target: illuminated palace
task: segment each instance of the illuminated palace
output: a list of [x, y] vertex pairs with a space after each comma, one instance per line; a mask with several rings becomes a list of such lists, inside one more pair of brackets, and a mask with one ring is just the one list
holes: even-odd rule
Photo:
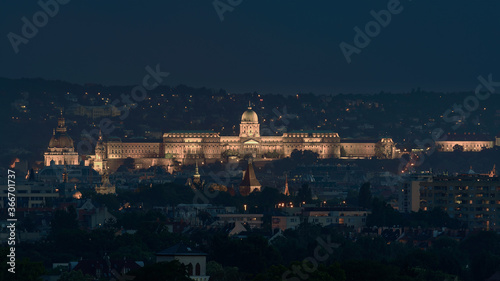
[[240, 132], [238, 136], [221, 136], [218, 132], [208, 131], [173, 131], [163, 134], [163, 142], [124, 142], [117, 138], [111, 138], [105, 141], [100, 136], [94, 154], [88, 157], [89, 162], [98, 171], [106, 167], [114, 169], [127, 158], [133, 158], [136, 168], [146, 168], [156, 165], [168, 166], [177, 161], [183, 164], [190, 164], [199, 159], [206, 162], [213, 162], [231, 158], [240, 158], [251, 156], [256, 160], [261, 159], [270, 159], [290, 156], [293, 150], [309, 150], [317, 153], [320, 158], [369, 158], [375, 156], [388, 159], [395, 158], [395, 143], [389, 138], [383, 138], [379, 140], [366, 141], [360, 140], [342, 140], [337, 133], [330, 131], [299, 131], [285, 133], [281, 136], [261, 136], [260, 131], [260, 126], [257, 114], [250, 107], [241, 115]]
[[[401, 153], [395, 148], [395, 144], [391, 138], [383, 138], [376, 140], [350, 139], [341, 139], [337, 133], [330, 131], [299, 131], [287, 132], [280, 136], [261, 136], [260, 131], [260, 126], [257, 114], [249, 107], [242, 115], [240, 125], [240, 132], [238, 136], [221, 136], [218, 132], [208, 131], [173, 131], [163, 134], [163, 141], [153, 142], [149, 140], [137, 141], [123, 141], [118, 138], [109, 138], [105, 141], [100, 135], [95, 148], [95, 155], [85, 155], [85, 165], [91, 165], [96, 170], [100, 172], [107, 168], [112, 171], [118, 168], [128, 158], [134, 159], [134, 167], [138, 169], [159, 166], [171, 167], [179, 164], [193, 164], [197, 161], [209, 163], [233, 158], [237, 159], [251, 156], [254, 161], [287, 157], [295, 150], [309, 150], [317, 153], [320, 158], [334, 158], [357, 159], [370, 158], [375, 156], [380, 159], [393, 159], [399, 157]], [[73, 141], [67, 132], [64, 118], [61, 115], [45, 155], [45, 165], [79, 165], [79, 157], [74, 148]], [[445, 141], [436, 141], [438, 150], [445, 151], [453, 151], [457, 145], [463, 147], [463, 151], [478, 151], [500, 145], [500, 137], [496, 137], [496, 142], [473, 134], [465, 136], [457, 135], [449, 135]]]

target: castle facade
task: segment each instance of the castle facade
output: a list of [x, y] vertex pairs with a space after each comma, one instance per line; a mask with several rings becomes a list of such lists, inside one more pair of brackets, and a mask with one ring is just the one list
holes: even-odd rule
[[379, 140], [342, 140], [337, 133], [330, 131], [299, 131], [287, 132], [280, 136], [261, 136], [260, 131], [260, 126], [257, 114], [249, 107], [242, 115], [240, 125], [240, 132], [238, 136], [221, 136], [219, 132], [209, 131], [196, 131], [192, 130], [178, 131], [173, 131], [163, 134], [163, 142], [125, 142], [117, 138], [105, 141], [100, 137], [96, 146], [95, 155], [89, 155], [90, 161], [96, 170], [101, 170], [105, 167], [111, 167], [123, 162], [125, 158], [133, 158], [136, 168], [148, 168], [155, 165], [170, 166], [177, 162], [181, 164], [192, 164], [198, 160], [208, 162], [223, 161], [229, 158], [241, 158], [250, 157], [255, 160], [262, 159], [271, 159], [287, 157], [295, 150], [303, 151], [307, 149], [318, 154], [319, 158], [370, 158], [376, 156], [380, 158], [391, 159], [396, 157], [395, 144], [391, 138], [383, 138]]

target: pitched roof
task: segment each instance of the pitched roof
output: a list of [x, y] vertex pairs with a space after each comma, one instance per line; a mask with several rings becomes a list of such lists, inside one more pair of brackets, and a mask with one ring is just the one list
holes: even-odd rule
[[307, 134], [316, 133], [335, 133], [334, 131], [326, 130], [294, 130], [287, 133], [309, 133]]
[[241, 183], [240, 182], [240, 187], [245, 187], [258, 186], [260, 187], [261, 185], [257, 179], [256, 177], [252, 163], [248, 163], [248, 165], [243, 179]]
[[210, 130], [173, 130], [168, 132], [169, 133], [199, 133], [197, 134], [202, 133], [215, 133], [214, 131]]
[[157, 256], [199, 256], [204, 255], [206, 256], [207, 254], [200, 251], [194, 248], [192, 248], [188, 246], [182, 242], [179, 243], [171, 247], [161, 251], [155, 254]]

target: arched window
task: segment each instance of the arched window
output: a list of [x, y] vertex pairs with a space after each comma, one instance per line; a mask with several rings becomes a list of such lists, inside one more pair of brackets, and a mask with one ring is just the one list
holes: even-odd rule
[[194, 275], [199, 276], [201, 275], [201, 267], [199, 263], [196, 264], [195, 272], [196, 270], [196, 274]]
[[188, 272], [189, 276], [193, 276], [193, 265], [190, 263], [189, 262], [188, 268]]

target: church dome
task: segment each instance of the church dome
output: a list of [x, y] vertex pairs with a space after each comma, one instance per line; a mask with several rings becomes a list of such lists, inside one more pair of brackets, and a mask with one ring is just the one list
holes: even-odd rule
[[49, 143], [49, 148], [74, 148], [73, 141], [71, 137], [67, 134], [67, 129], [65, 123], [65, 119], [61, 116], [58, 120], [58, 125], [56, 129], [54, 130], [53, 135]]
[[73, 141], [67, 134], [63, 133], [55, 133], [52, 137], [49, 143], [49, 148], [74, 148]]
[[258, 118], [257, 114], [253, 111], [251, 107], [248, 107], [248, 111], [247, 109], [242, 115], [241, 122], [247, 122], [254, 123], [258, 123]]

